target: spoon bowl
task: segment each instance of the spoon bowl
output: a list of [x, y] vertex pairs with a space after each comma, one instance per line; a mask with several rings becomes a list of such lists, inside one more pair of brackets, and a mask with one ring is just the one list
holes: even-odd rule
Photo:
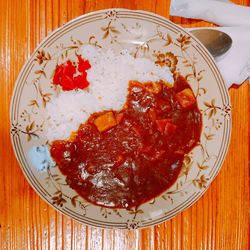
[[218, 60], [223, 55], [231, 48], [232, 44], [232, 40], [230, 36], [223, 32], [215, 29], [207, 29], [201, 28], [203, 29], [197, 29], [189, 31], [195, 36], [195, 37], [199, 39], [201, 43], [205, 46], [215, 59]]

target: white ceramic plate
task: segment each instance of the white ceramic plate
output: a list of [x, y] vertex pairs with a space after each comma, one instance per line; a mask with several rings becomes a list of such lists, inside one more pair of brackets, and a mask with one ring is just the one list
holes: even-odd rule
[[[225, 157], [229, 145], [231, 126], [230, 102], [228, 93], [221, 76], [212, 57], [199, 41], [182, 28], [162, 17], [149, 12], [120, 9], [110, 9], [95, 12], [84, 15], [71, 21], [55, 31], [40, 44], [24, 66], [18, 78], [13, 92], [11, 108], [11, 137], [14, 150], [24, 174], [31, 185], [41, 197], [56, 209], [78, 221], [92, 226], [113, 228], [130, 229], [145, 227], [157, 224], [169, 219], [189, 207], [200, 198], [218, 173]], [[117, 52], [125, 48], [131, 49], [134, 56], [142, 56], [149, 57], [153, 60], [160, 60], [170, 66], [173, 72], [178, 72], [187, 78], [196, 96], [199, 107], [203, 115], [203, 125], [200, 144], [196, 147], [186, 156], [181, 173], [176, 183], [168, 190], [158, 197], [133, 210], [100, 208], [89, 203], [77, 195], [65, 182], [65, 178], [56, 167], [52, 167], [49, 161], [45, 160], [47, 139], [46, 134], [46, 122], [44, 114], [46, 105], [55, 93], [50, 81], [57, 64], [67, 59], [74, 59], [75, 53], [84, 43], [105, 48], [111, 48]]]

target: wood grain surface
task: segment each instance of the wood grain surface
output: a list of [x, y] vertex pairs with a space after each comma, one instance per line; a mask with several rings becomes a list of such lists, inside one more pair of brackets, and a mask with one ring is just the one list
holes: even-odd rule
[[[233, 127], [230, 148], [221, 171], [203, 197], [190, 208], [169, 221], [147, 229], [131, 231], [97, 229], [78, 223], [56, 211], [48, 205], [34, 192], [25, 179], [15, 157], [11, 146], [9, 130], [9, 111], [11, 95], [15, 81], [21, 68], [40, 41], [55, 29], [73, 18], [88, 12], [100, 9], [115, 7], [146, 10], [154, 12], [168, 18], [170, 0], [84, 0], [0, 0], [0, 7], [1, 12], [0, 17], [0, 243], [1, 249], [89, 249], [97, 250], [122, 249], [203, 249], [242, 250], [249, 249], [249, 137], [250, 87], [246, 82], [237, 89], [229, 89], [232, 105]], [[169, 18], [184, 27], [211, 25], [202, 21], [183, 19], [185, 18]], [[233, 1], [239, 4], [250, 5], [250, 0]]]

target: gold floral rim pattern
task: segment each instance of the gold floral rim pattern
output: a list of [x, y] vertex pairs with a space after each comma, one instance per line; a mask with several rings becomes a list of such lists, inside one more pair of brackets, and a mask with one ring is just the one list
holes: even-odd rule
[[[18, 78], [13, 92], [11, 108], [11, 137], [14, 150], [24, 174], [31, 185], [41, 197], [56, 209], [80, 222], [99, 227], [130, 229], [145, 227], [157, 224], [173, 217], [190, 206], [203, 194], [217, 174], [224, 160], [229, 144], [231, 129], [231, 110], [228, 92], [213, 59], [202, 45], [186, 31], [164, 18], [149, 12], [120, 9], [108, 9], [87, 14], [73, 20], [55, 31], [41, 43], [24, 66]], [[146, 57], [154, 60], [156, 64], [169, 66], [172, 74], [181, 74], [187, 79], [195, 94], [200, 109], [203, 115], [203, 127], [199, 145], [186, 155], [181, 173], [175, 184], [161, 195], [135, 209], [127, 210], [102, 208], [91, 204], [79, 197], [67, 184], [64, 177], [53, 163], [49, 160], [47, 147], [48, 143], [46, 137], [47, 123], [45, 114], [46, 106], [53, 96], [61, 90], [50, 83], [56, 66], [68, 59], [75, 60], [79, 48], [86, 44], [106, 49], [111, 48], [119, 53], [122, 49], [129, 49], [134, 57]]]

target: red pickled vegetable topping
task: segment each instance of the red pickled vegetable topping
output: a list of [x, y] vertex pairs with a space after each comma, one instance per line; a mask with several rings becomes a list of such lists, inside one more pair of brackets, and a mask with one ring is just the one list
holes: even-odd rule
[[89, 82], [87, 80], [87, 74], [86, 70], [90, 69], [92, 67], [91, 66], [88, 60], [84, 60], [81, 56], [77, 55], [78, 61], [77, 65], [73, 65], [71, 61], [68, 60], [67, 62], [59, 65], [56, 68], [52, 83], [56, 85], [60, 85], [64, 91], [69, 91], [75, 89], [84, 89], [88, 87], [89, 86]]
[[61, 85], [63, 89], [64, 90], [70, 90], [74, 89], [74, 83], [73, 78], [67, 75], [63, 75], [61, 78], [60, 86]]
[[80, 56], [78, 54], [77, 58], [78, 56], [78, 71], [80, 72], [84, 72], [89, 69], [91, 68], [91, 66], [88, 60], [85, 60]]

